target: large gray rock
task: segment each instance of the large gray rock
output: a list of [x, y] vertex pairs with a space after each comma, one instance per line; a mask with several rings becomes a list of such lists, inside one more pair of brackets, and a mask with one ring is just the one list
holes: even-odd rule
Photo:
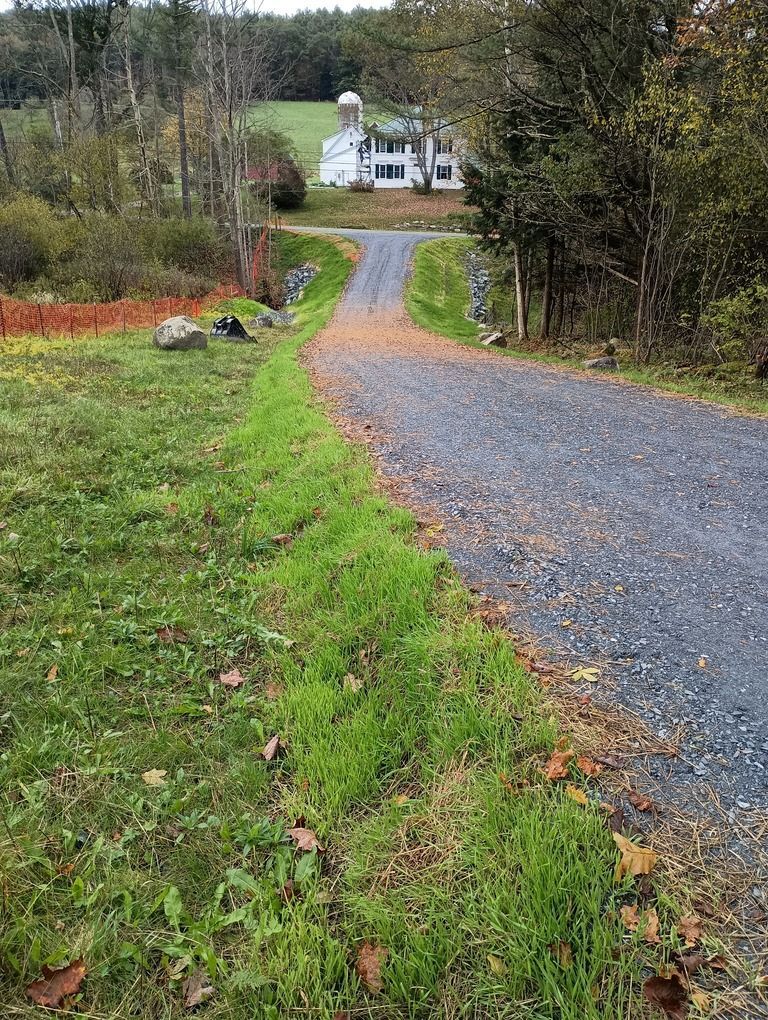
[[186, 316], [174, 316], [159, 324], [154, 331], [153, 342], [158, 348], [166, 350], [179, 350], [202, 349], [207, 348], [207, 336], [197, 325], [193, 320]]
[[600, 357], [584, 360], [581, 365], [588, 369], [595, 369], [613, 371], [619, 371], [619, 364], [616, 358], [608, 356], [604, 357]]

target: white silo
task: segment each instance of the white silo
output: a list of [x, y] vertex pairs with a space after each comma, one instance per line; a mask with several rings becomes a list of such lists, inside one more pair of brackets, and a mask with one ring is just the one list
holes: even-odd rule
[[361, 128], [362, 124], [363, 106], [363, 102], [359, 95], [351, 91], [347, 91], [340, 96], [338, 100], [339, 125], [340, 129], [351, 128]]

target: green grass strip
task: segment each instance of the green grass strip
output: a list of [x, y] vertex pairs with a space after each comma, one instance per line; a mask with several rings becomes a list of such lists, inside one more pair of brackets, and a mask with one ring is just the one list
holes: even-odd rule
[[[406, 308], [414, 322], [425, 329], [478, 349], [489, 350], [476, 339], [481, 327], [466, 318], [470, 303], [470, 294], [465, 265], [466, 254], [476, 246], [473, 241], [461, 238], [447, 238], [427, 242], [418, 246], [415, 255], [413, 276], [405, 295]], [[682, 370], [671, 364], [640, 367], [622, 361], [621, 378], [682, 396], [697, 398], [759, 414], [768, 414], [768, 392], [763, 384], [750, 377], [750, 368], [742, 362], [715, 367], [709, 375], [697, 375], [694, 370]], [[495, 353], [584, 372], [580, 357], [569, 358], [537, 351], [493, 348]]]
[[[84, 955], [88, 968], [80, 1008], [92, 1017], [182, 1016], [185, 979], [198, 970], [216, 991], [199, 1010], [205, 1017], [332, 1017], [339, 1009], [370, 1017], [492, 1017], [586, 1020], [630, 1015], [635, 962], [619, 948], [613, 844], [595, 806], [582, 807], [539, 772], [558, 734], [507, 638], [472, 616], [471, 601], [444, 554], [418, 548], [413, 516], [379, 496], [367, 452], [342, 440], [318, 403], [297, 357], [302, 344], [326, 323], [350, 270], [349, 260], [324, 238], [285, 237], [284, 259], [315, 262], [322, 271], [306, 289], [294, 331], [272, 331], [267, 348], [212, 342], [207, 351], [174, 355], [151, 349], [147, 334], [5, 351], [0, 520], [0, 691], [3, 895], [0, 948], [5, 964], [0, 999], [24, 1015], [24, 988], [42, 969]], [[368, 990], [353, 966], [362, 940], [387, 948], [379, 992]], [[297, 853], [285, 830], [302, 816], [328, 852]], [[286, 743], [282, 756], [266, 763], [259, 751], [274, 733]], [[234, 689], [218, 680], [235, 669], [245, 680]]]

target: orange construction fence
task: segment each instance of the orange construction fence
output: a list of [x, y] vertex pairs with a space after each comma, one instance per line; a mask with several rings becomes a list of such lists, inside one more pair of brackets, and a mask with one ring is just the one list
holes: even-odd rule
[[109, 332], [124, 332], [130, 328], [152, 327], [167, 318], [177, 315], [197, 316], [204, 309], [227, 297], [242, 296], [243, 292], [238, 286], [219, 286], [201, 298], [166, 297], [150, 301], [124, 300], [101, 304], [37, 304], [0, 297], [0, 337], [5, 338], [32, 334], [46, 338], [90, 334], [100, 335]]

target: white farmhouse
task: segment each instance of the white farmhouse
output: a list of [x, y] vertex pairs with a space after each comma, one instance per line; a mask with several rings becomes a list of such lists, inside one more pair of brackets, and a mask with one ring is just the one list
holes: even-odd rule
[[339, 131], [323, 140], [323, 153], [320, 163], [320, 178], [323, 183], [343, 186], [355, 181], [371, 182], [375, 188], [404, 188], [423, 183], [425, 170], [431, 177], [433, 187], [440, 189], [458, 189], [464, 186], [460, 174], [455, 139], [448, 128], [440, 124], [427, 131], [418, 116], [396, 119], [382, 125], [372, 124], [367, 131], [363, 124], [363, 102], [356, 93], [346, 92], [338, 99]]

